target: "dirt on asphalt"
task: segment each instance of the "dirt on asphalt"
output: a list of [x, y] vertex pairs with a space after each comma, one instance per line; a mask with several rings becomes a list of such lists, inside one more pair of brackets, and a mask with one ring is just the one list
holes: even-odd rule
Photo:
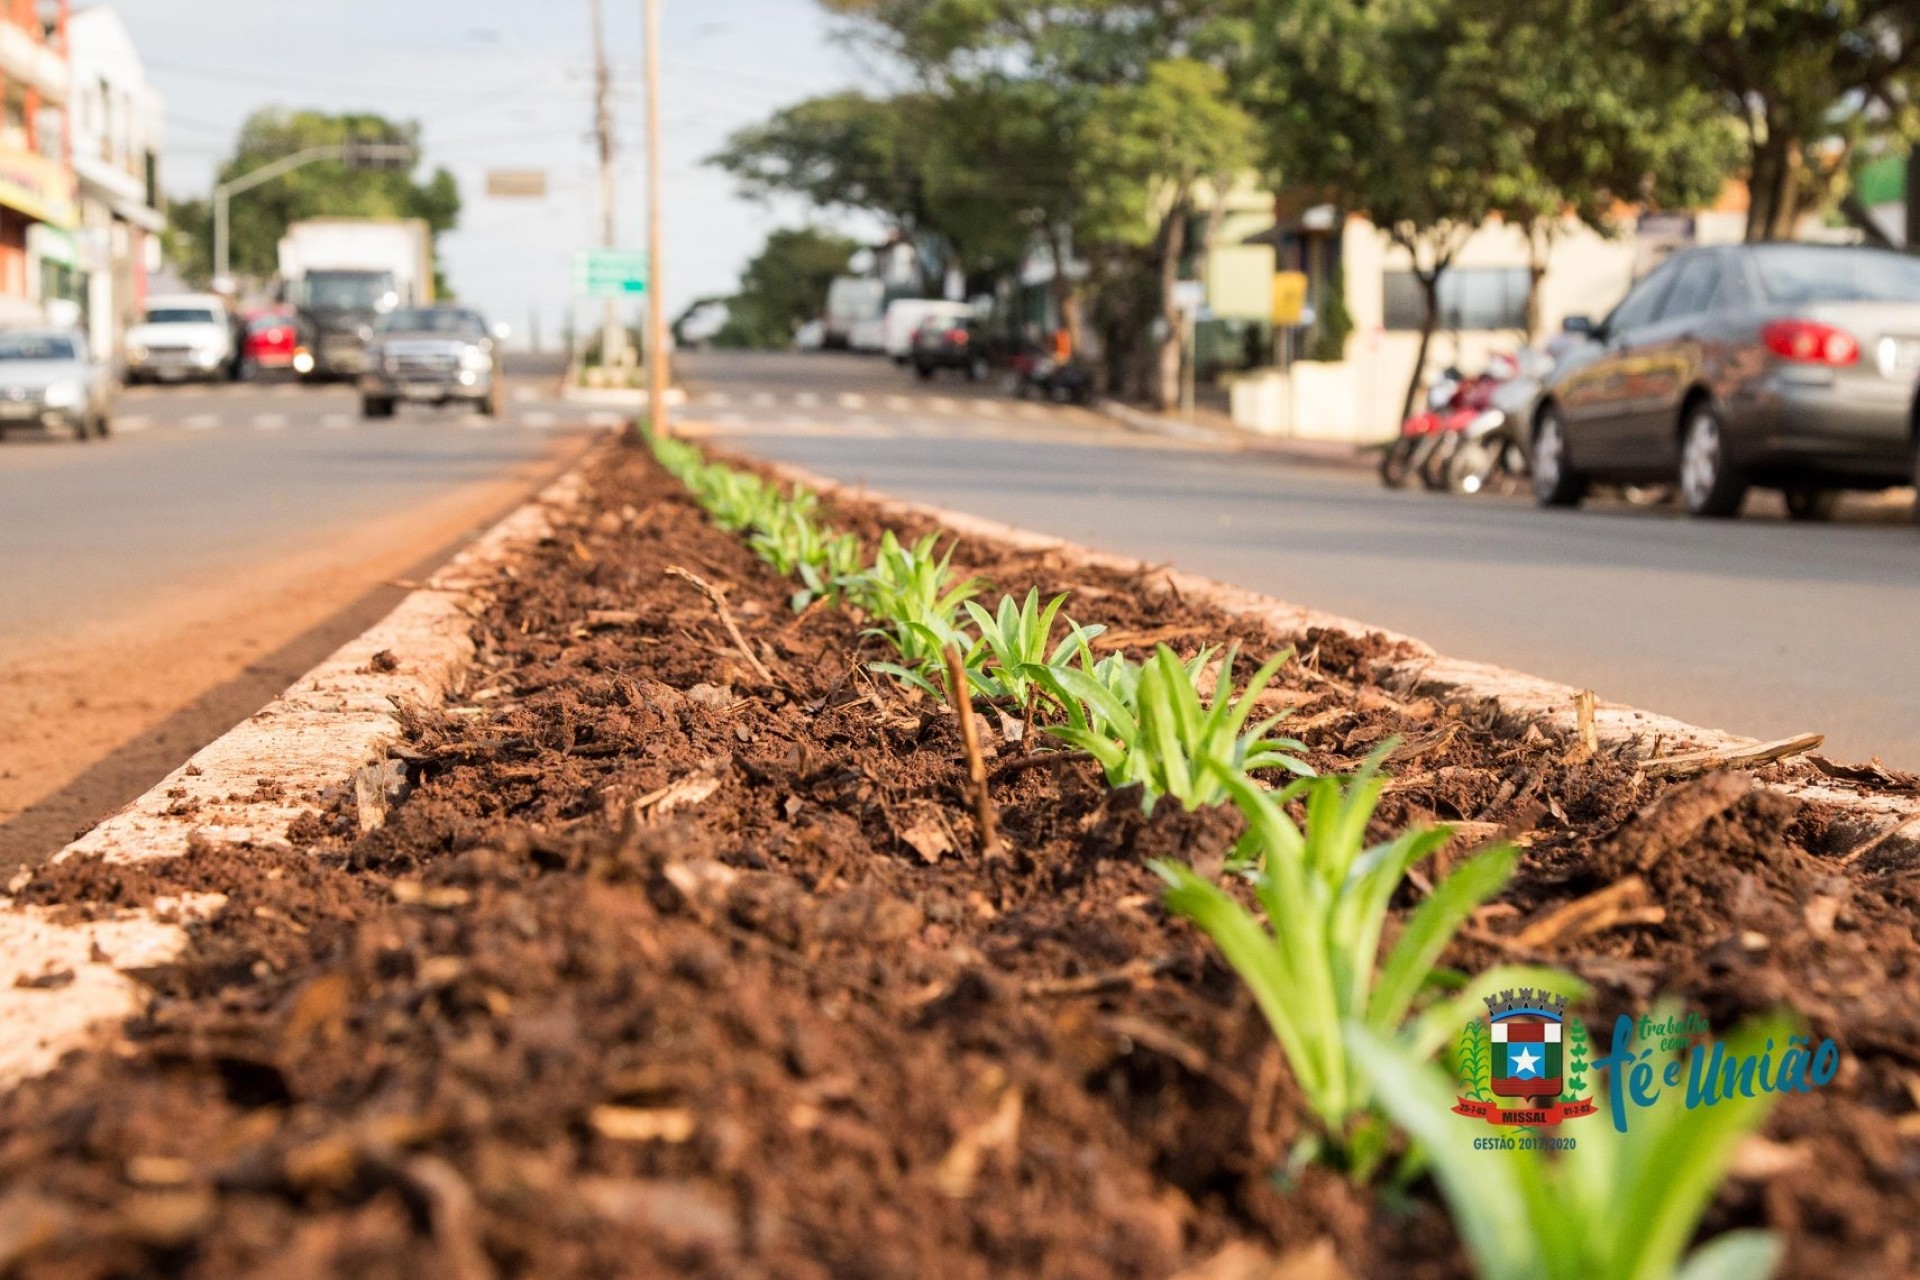
[[[589, 471], [590, 500], [497, 583], [475, 629], [481, 656], [461, 701], [413, 713], [400, 759], [414, 788], [382, 828], [361, 835], [350, 797], [294, 830], [294, 853], [215, 847], [134, 867], [71, 862], [36, 873], [22, 900], [91, 916], [189, 890], [225, 894], [178, 962], [147, 973], [152, 1006], [104, 1044], [0, 1100], [0, 1272], [29, 1278], [132, 1275], [994, 1277], [1465, 1276], [1467, 1263], [1431, 1190], [1362, 1191], [1328, 1168], [1282, 1169], [1308, 1122], [1267, 1026], [1204, 938], [1162, 910], [1150, 856], [1216, 869], [1239, 827], [1229, 809], [1189, 814], [1164, 801], [1150, 818], [1084, 763], [1033, 764], [996, 716], [983, 716], [1003, 850], [977, 854], [958, 729], [949, 713], [868, 676], [857, 622], [823, 605], [792, 615], [788, 590], [638, 455], [606, 454]], [[1376, 680], [1387, 644], [1314, 635], [1275, 693], [1320, 770], [1348, 769], [1397, 735], [1376, 835], [1425, 817], [1464, 824], [1447, 858], [1504, 830], [1526, 843], [1521, 873], [1446, 958], [1466, 970], [1516, 958], [1560, 963], [1593, 983], [1592, 1026], [1675, 993], [1727, 1030], [1742, 1016], [1785, 1005], [1844, 1051], [1834, 1086], [1784, 1100], [1717, 1199], [1707, 1226], [1773, 1225], [1789, 1236], [1788, 1277], [1898, 1278], [1920, 1265], [1920, 982], [1914, 925], [1920, 874], [1904, 860], [1833, 849], [1830, 816], [1730, 775], [1655, 784], [1625, 761], [1403, 693]], [[957, 559], [1006, 590], [1071, 590], [1068, 611], [1131, 650], [1240, 641], [1246, 670], [1274, 647], [1255, 627], [1180, 598], [1163, 576], [1110, 573], [963, 539]], [[715, 584], [772, 682], [734, 648], [713, 605], [670, 566]], [[1559, 909], [1611, 887], [1629, 909], [1597, 922]], [[842, 502], [837, 519], [871, 535], [873, 512]]]

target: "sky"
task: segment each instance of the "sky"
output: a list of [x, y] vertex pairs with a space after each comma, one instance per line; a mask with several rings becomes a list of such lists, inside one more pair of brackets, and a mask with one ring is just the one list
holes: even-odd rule
[[[457, 293], [525, 337], [536, 315], [544, 344], [555, 345], [567, 307], [572, 252], [599, 241], [588, 0], [117, 0], [117, 7], [165, 104], [162, 186], [172, 195], [206, 195], [246, 116], [262, 106], [372, 111], [421, 123], [424, 174], [444, 165], [458, 179], [464, 204], [458, 230], [441, 237], [441, 260]], [[833, 24], [812, 0], [661, 0], [665, 294], [671, 315], [696, 298], [728, 293], [770, 228], [805, 224], [813, 216], [799, 204], [744, 201], [726, 175], [701, 164], [733, 131], [794, 100], [873, 81], [869, 56], [834, 39]], [[603, 0], [609, 57], [614, 73], [619, 160], [618, 225], [627, 247], [645, 247], [641, 0]], [[538, 200], [487, 197], [483, 177], [491, 168], [542, 168], [548, 173], [549, 196]], [[580, 303], [581, 323], [591, 325], [598, 305]]]

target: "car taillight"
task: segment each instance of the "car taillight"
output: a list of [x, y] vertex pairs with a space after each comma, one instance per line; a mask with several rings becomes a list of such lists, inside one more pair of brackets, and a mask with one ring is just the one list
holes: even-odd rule
[[1861, 356], [1859, 342], [1850, 334], [1840, 329], [1816, 322], [1801, 320], [1779, 320], [1767, 324], [1762, 331], [1762, 342], [1772, 353], [1788, 360], [1842, 366], [1855, 365]]
[[949, 330], [946, 335], [947, 340], [956, 345], [965, 345], [968, 341], [968, 334], [965, 329], [955, 328]]

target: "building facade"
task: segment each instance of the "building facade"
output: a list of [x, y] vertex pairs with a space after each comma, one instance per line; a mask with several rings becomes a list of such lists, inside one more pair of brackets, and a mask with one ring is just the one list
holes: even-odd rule
[[77, 273], [75, 184], [70, 162], [71, 138], [68, 111], [71, 81], [68, 57], [68, 0], [0, 0], [0, 321], [35, 322], [46, 316], [45, 302], [64, 303], [70, 320], [81, 309]]
[[144, 308], [150, 276], [160, 263], [160, 235], [164, 228], [159, 166], [162, 113], [160, 98], [148, 82], [142, 61], [117, 12], [101, 5], [73, 14], [67, 24], [71, 69], [70, 108], [73, 170], [78, 192], [78, 226], [75, 255], [90, 342], [95, 351], [118, 352], [125, 329], [138, 320]]

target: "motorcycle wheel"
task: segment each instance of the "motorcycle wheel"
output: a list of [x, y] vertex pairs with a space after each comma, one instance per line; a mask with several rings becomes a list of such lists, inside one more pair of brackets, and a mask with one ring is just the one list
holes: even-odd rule
[[1419, 467], [1419, 473], [1423, 485], [1429, 492], [1445, 492], [1448, 487], [1448, 469], [1452, 458], [1458, 450], [1461, 442], [1461, 436], [1459, 432], [1449, 431], [1434, 437], [1432, 445], [1422, 458]]
[[1408, 436], [1401, 436], [1395, 440], [1382, 457], [1379, 469], [1382, 484], [1391, 489], [1405, 488], [1411, 476], [1413, 453], [1420, 438]]
[[1500, 451], [1490, 448], [1482, 441], [1466, 441], [1457, 446], [1447, 464], [1447, 488], [1455, 494], [1472, 495], [1488, 489], [1501, 461]]

